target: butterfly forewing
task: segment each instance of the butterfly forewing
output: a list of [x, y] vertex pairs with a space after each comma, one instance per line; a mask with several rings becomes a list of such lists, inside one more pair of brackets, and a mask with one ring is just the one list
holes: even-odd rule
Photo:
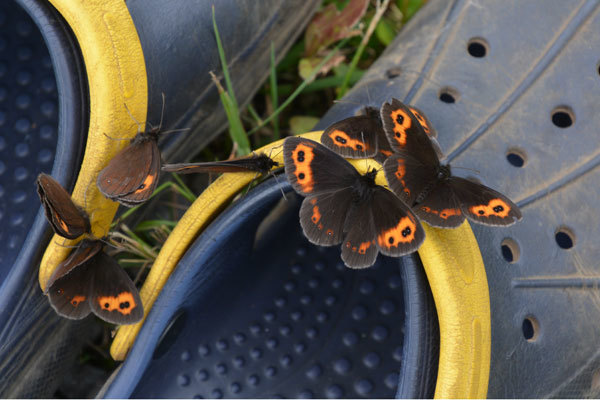
[[224, 173], [245, 172], [252, 171], [264, 174], [268, 173], [273, 167], [279, 166], [279, 164], [266, 155], [260, 154], [233, 160], [195, 163], [169, 164], [163, 165], [162, 170], [168, 172], [173, 172], [185, 174], [194, 173]]
[[344, 231], [344, 223], [347, 217], [346, 213], [350, 206], [352, 199], [352, 192], [351, 188], [347, 188], [332, 192], [309, 196], [303, 201], [300, 211], [300, 222], [305, 236], [313, 243], [324, 246], [329, 246], [338, 244], [342, 242]]
[[93, 312], [106, 321], [116, 324], [131, 324], [140, 321], [143, 316], [143, 306], [138, 292], [135, 286], [127, 274], [114, 259], [102, 252], [91, 261], [95, 264], [93, 272], [90, 301]]
[[74, 239], [90, 231], [90, 223], [87, 214], [76, 206], [73, 202], [71, 197], [61, 185], [49, 175], [41, 173], [37, 179], [37, 191], [45, 211], [46, 217], [56, 234], [69, 239]]
[[321, 143], [338, 154], [346, 158], [368, 158], [377, 155], [379, 132], [382, 132], [381, 122], [370, 115], [362, 115], [347, 118], [330, 125], [323, 133], [321, 137]]
[[466, 217], [476, 222], [488, 225], [505, 226], [511, 225], [523, 217], [517, 205], [513, 203], [510, 199], [502, 194], [486, 186], [458, 177], [452, 177], [451, 180], [462, 209]]
[[439, 161], [436, 151], [418, 119], [412, 113], [408, 107], [395, 98], [389, 103], [383, 103], [381, 110], [381, 117], [384, 129], [389, 143], [392, 149], [397, 152], [405, 151], [418, 158], [426, 164], [437, 165]]
[[295, 190], [305, 196], [327, 192], [332, 192], [346, 188], [351, 187], [360, 175], [350, 164], [337, 154], [316, 142], [311, 140], [297, 137], [288, 137], [284, 143], [284, 155], [285, 171], [289, 181]]
[[151, 196], [158, 182], [158, 174], [160, 170], [160, 154], [155, 136], [147, 133], [141, 133], [133, 140], [131, 144], [118, 153], [100, 173], [97, 180], [97, 185], [101, 192], [107, 197], [128, 206], [143, 202]]
[[70, 273], [73, 270], [88, 261], [102, 250], [102, 242], [95, 240], [86, 240], [88, 239], [82, 241], [79, 245], [70, 255], [67, 259], [60, 263], [51, 276], [46, 284], [46, 293], [49, 289], [54, 283], [54, 282]]

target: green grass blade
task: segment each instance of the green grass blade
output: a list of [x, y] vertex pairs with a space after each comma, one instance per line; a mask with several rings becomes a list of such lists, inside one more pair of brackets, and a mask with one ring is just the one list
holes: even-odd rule
[[[278, 94], [277, 77], [276, 70], [275, 51], [274, 44], [275, 43], [271, 42], [270, 62], [271, 66], [270, 78], [271, 96], [271, 101], [273, 109], [277, 109], [278, 105]], [[273, 141], [279, 140], [280, 136], [279, 127], [279, 118], [275, 116], [272, 122], [273, 128], [273, 132], [272, 137]]]
[[213, 27], [215, 35], [220, 61], [222, 65], [224, 79], [225, 81], [225, 85], [235, 107], [239, 110], [234, 91], [232, 83], [230, 77], [224, 50], [216, 22], [215, 11], [214, 4], [212, 7], [212, 15]]

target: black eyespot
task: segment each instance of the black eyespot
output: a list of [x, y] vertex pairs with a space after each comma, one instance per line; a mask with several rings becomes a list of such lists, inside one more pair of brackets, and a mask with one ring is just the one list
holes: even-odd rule
[[299, 162], [303, 162], [305, 159], [305, 155], [304, 151], [299, 151], [297, 154], [297, 159]]
[[340, 143], [345, 144], [347, 143], [347, 140], [346, 139], [341, 137], [342, 136], [336, 136], [336, 141]]
[[400, 125], [402, 125], [404, 121], [404, 116], [400, 114], [399, 114], [396, 119], [396, 122]]
[[300, 173], [298, 176], [299, 179], [302, 180], [305, 178], [305, 174], [304, 173]]
[[130, 306], [130, 304], [127, 300], [126, 302], [120, 303], [119, 307], [122, 309], [128, 309]]
[[482, 215], [486, 213], [482, 210], [479, 210], [478, 213], [480, 215]]
[[412, 231], [410, 227], [406, 227], [408, 228], [405, 228], [402, 232], [403, 237], [409, 236], [410, 235]]
[[394, 244], [394, 239], [393, 237], [389, 237], [388, 241], [390, 244]]
[[140, 190], [145, 188], [145, 184], [143, 184], [137, 189]]
[[500, 205], [497, 206], [493, 208], [494, 212], [498, 212], [497, 213], [504, 211], [504, 207]]
[[363, 146], [359, 144], [357, 144], [356, 147], [358, 150], [362, 150], [363, 148]]
[[109, 307], [109, 303], [105, 303], [103, 307], [103, 308], [108, 309]]

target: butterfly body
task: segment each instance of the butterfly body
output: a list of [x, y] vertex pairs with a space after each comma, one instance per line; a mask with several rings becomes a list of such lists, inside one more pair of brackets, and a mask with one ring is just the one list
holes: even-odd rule
[[97, 180], [97, 185], [100, 191], [108, 198], [129, 207], [132, 207], [145, 201], [151, 196], [158, 183], [158, 177], [161, 162], [160, 153], [157, 142], [158, 138], [158, 130], [154, 129], [147, 132], [138, 133], [135, 138], [131, 140], [129, 145], [119, 152], [99, 174]]
[[262, 174], [266, 174], [273, 168], [279, 166], [279, 163], [275, 161], [265, 154], [259, 154], [232, 160], [195, 163], [167, 164], [162, 167], [162, 171], [187, 174], [192, 173], [219, 173], [242, 172], [253, 171]]
[[285, 171], [289, 181], [297, 192], [305, 197], [300, 209], [300, 221], [304, 234], [310, 242], [324, 246], [341, 245], [341, 258], [347, 266], [353, 268], [366, 268], [374, 263], [379, 252], [391, 256], [399, 256], [415, 251], [424, 239], [424, 231], [412, 211], [406, 206], [391, 192], [375, 183], [376, 170], [371, 170], [362, 176], [342, 157], [316, 142], [298, 137], [286, 138], [284, 145], [284, 157]]
[[384, 171], [390, 187], [405, 203], [412, 207], [416, 215], [422, 220], [433, 226], [448, 228], [458, 227], [466, 218], [478, 223], [499, 226], [507, 226], [522, 218], [521, 213], [516, 204], [502, 194], [488, 187], [460, 177], [453, 176], [450, 165], [441, 164], [435, 146], [422, 127], [420, 119], [415, 116], [409, 108], [394, 98], [390, 103], [385, 103], [381, 110], [383, 125], [389, 142], [394, 152], [384, 163]]

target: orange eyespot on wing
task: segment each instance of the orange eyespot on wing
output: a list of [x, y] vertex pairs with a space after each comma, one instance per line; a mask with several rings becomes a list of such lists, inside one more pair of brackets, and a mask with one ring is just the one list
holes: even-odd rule
[[299, 184], [304, 192], [309, 193], [313, 191], [314, 184], [313, 175], [311, 164], [314, 158], [314, 149], [304, 144], [299, 144], [292, 152], [292, 157], [295, 168], [295, 172], [294, 173]]
[[75, 295], [77, 296], [73, 296], [73, 297], [70, 301], [71, 305], [73, 305], [73, 307], [77, 307], [80, 304], [86, 301], [87, 297], [82, 295]]
[[443, 219], [446, 220], [452, 217], [456, 216], [460, 216], [462, 213], [460, 209], [458, 208], [446, 208], [441, 210], [437, 210], [433, 209], [427, 206], [423, 206], [419, 208], [424, 212], [438, 216]]
[[360, 140], [351, 138], [346, 132], [337, 129], [328, 133], [327, 136], [329, 136], [335, 145], [344, 148], [349, 148], [357, 152], [371, 150], [368, 144]]
[[389, 249], [394, 247], [398, 247], [399, 245], [414, 242], [417, 229], [416, 222], [408, 216], [401, 218], [397, 225], [378, 234], [377, 238], [379, 247]]
[[156, 174], [149, 174], [144, 180], [144, 182], [140, 185], [138, 189], [133, 192], [135, 194], [139, 194], [150, 189], [152, 185], [156, 178]]
[[400, 147], [406, 146], [407, 140], [407, 130], [411, 128], [412, 124], [412, 121], [409, 115], [404, 110], [400, 109], [390, 111], [390, 117], [393, 122], [394, 139]]
[[471, 213], [477, 216], [484, 217], [496, 216], [497, 217], [504, 218], [508, 216], [510, 212], [511, 208], [505, 201], [499, 198], [489, 200], [488, 204], [471, 206], [469, 209]]
[[96, 301], [102, 310], [109, 312], [116, 311], [124, 315], [129, 315], [137, 306], [133, 293], [129, 292], [123, 292], [115, 296], [98, 296]]

